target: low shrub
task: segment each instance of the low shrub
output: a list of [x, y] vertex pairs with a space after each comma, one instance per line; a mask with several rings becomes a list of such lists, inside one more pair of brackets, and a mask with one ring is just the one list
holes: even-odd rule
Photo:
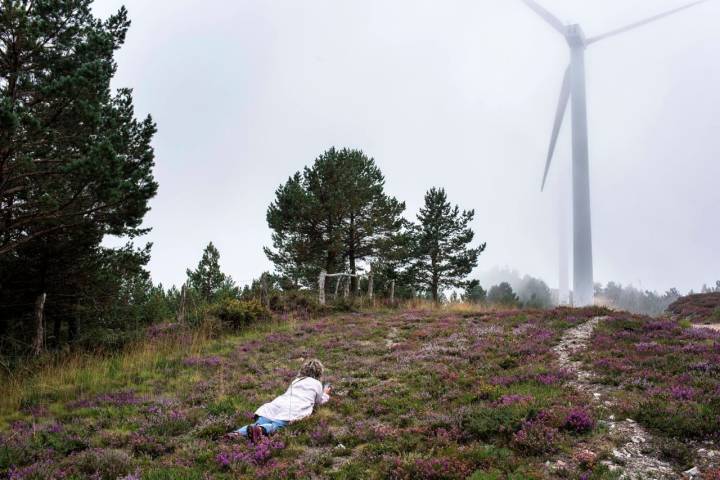
[[210, 313], [220, 319], [224, 327], [232, 329], [238, 329], [259, 321], [266, 320], [271, 317], [271, 312], [257, 300], [244, 301], [235, 299], [226, 299], [215, 305], [210, 309]]
[[270, 310], [274, 312], [286, 314], [296, 314], [302, 317], [313, 316], [326, 311], [326, 308], [320, 305], [316, 293], [309, 291], [287, 291], [285, 292], [278, 292], [271, 295], [269, 299]]
[[388, 474], [388, 478], [396, 480], [446, 480], [463, 479], [467, 477], [472, 471], [471, 467], [464, 462], [453, 458], [415, 458], [417, 459], [405, 460], [396, 459], [395, 463]]
[[653, 429], [658, 430], [670, 437], [701, 439], [717, 434], [717, 424], [718, 412], [709, 406], [690, 402], [682, 402], [666, 401], [657, 398], [653, 398], [641, 403], [636, 413], [638, 421]]
[[595, 421], [591, 414], [585, 409], [580, 407], [576, 407], [571, 410], [566, 417], [564, 425], [566, 429], [578, 433], [586, 433], [592, 430], [595, 425]]
[[462, 429], [473, 438], [488, 441], [499, 435], [508, 436], [520, 428], [524, 420], [534, 413], [532, 408], [525, 404], [517, 403], [512, 405], [491, 407], [485, 406], [479, 406], [472, 409], [465, 414], [462, 420]]
[[534, 455], [539, 455], [547, 453], [551, 453], [557, 450], [557, 440], [559, 433], [557, 429], [547, 424], [541, 418], [524, 421], [521, 428], [513, 435], [512, 442], [515, 447], [524, 452]]
[[73, 463], [80, 473], [103, 480], [115, 480], [120, 477], [130, 474], [133, 470], [133, 462], [131, 457], [123, 450], [109, 449], [90, 449], [81, 452], [73, 457]]

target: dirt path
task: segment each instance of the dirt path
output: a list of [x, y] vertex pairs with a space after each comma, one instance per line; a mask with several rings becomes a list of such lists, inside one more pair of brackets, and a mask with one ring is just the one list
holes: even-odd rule
[[[652, 435], [634, 421], [630, 419], [619, 421], [611, 416], [604, 421], [617, 446], [613, 451], [613, 459], [604, 463], [612, 470], [622, 470], [622, 478], [635, 480], [644, 479], [661, 480], [683, 478], [679, 473], [675, 472], [669, 464], [659, 459], [655, 451]], [[598, 317], [569, 330], [564, 334], [560, 342], [553, 350], [557, 354], [560, 365], [570, 370], [576, 374], [576, 379], [571, 381], [571, 385], [591, 396], [594, 403], [607, 407], [612, 405], [610, 399], [614, 388], [592, 383], [593, 374], [589, 371], [584, 369], [581, 362], [571, 360], [571, 356], [576, 352], [585, 348], [595, 328], [603, 318]]]

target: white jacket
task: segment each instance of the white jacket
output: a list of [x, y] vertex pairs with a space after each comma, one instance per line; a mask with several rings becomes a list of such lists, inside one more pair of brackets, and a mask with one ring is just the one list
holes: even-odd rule
[[272, 401], [261, 406], [254, 414], [273, 420], [292, 422], [302, 419], [312, 414], [315, 404], [325, 404], [329, 399], [329, 395], [325, 394], [321, 382], [311, 377], [303, 377], [294, 380], [286, 392]]

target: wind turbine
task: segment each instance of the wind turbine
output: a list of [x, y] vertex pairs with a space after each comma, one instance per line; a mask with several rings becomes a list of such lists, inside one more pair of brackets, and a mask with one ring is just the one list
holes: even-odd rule
[[594, 290], [590, 195], [588, 140], [585, 65], [585, 51], [587, 47], [597, 42], [635, 29], [710, 0], [699, 0], [595, 37], [586, 38], [581, 26], [576, 24], [566, 25], [542, 6], [532, 0], [521, 0], [565, 38], [570, 48], [570, 64], [565, 73], [544, 172], [541, 190], [544, 189], [568, 103], [572, 98], [572, 184], [573, 214], [573, 303], [577, 306], [585, 306], [593, 303]]

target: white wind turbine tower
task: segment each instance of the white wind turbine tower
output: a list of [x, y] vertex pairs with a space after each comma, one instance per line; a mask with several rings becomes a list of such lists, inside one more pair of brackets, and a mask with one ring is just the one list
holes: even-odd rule
[[599, 41], [624, 33], [710, 0], [700, 0], [595, 37], [586, 38], [580, 24], [565, 25], [559, 19], [533, 0], [521, 0], [565, 38], [570, 48], [570, 64], [565, 74], [553, 129], [542, 182], [542, 189], [544, 189], [560, 130], [569, 100], [572, 98], [572, 188], [573, 210], [573, 305], [584, 306], [592, 304], [594, 293], [590, 193], [585, 62], [585, 51], [587, 47]]

